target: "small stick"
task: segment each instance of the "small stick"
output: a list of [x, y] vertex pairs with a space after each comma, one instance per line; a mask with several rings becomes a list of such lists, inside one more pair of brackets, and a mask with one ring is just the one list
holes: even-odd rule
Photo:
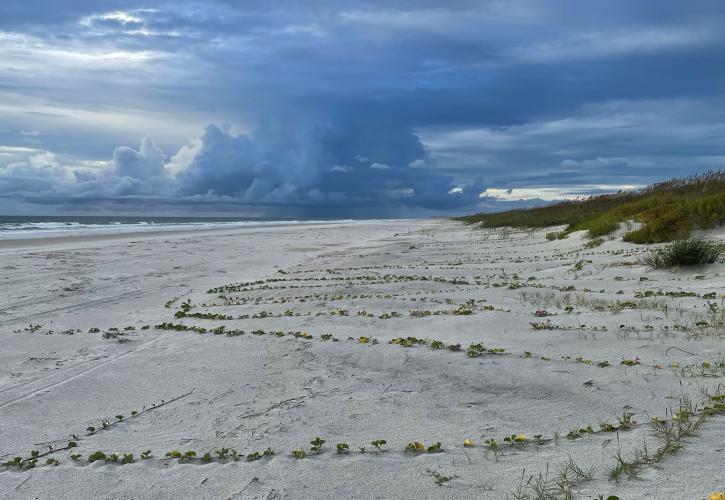
[[690, 355], [695, 356], [695, 354], [677, 347], [673, 346], [672, 346], [665, 350], [665, 355], [668, 355], [668, 352], [672, 349], [676, 349], [680, 351]]

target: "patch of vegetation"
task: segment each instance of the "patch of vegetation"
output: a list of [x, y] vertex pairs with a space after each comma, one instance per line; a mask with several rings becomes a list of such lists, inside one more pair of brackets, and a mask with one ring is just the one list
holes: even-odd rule
[[648, 186], [639, 190], [621, 191], [617, 193], [599, 195], [579, 200], [567, 201], [547, 206], [528, 209], [520, 209], [496, 213], [483, 213], [455, 218], [466, 223], [476, 223], [485, 228], [513, 227], [522, 228], [548, 227], [566, 225], [565, 229], [558, 233], [547, 233], [547, 239], [558, 239], [578, 230], [588, 230], [588, 237], [595, 238], [608, 234], [617, 229], [619, 223], [634, 220], [645, 225], [624, 235], [624, 240], [633, 243], [653, 243], [670, 241], [688, 236], [694, 228], [708, 228], [725, 221], [725, 170], [717, 170], [685, 178], [678, 178]]
[[586, 243], [585, 242], [584, 248], [589, 249], [597, 247], [604, 243], [604, 239], [600, 237], [592, 239]]
[[510, 495], [517, 500], [571, 499], [581, 484], [594, 479], [595, 468], [583, 468], [576, 464], [570, 456], [567, 461], [555, 475], [549, 476], [548, 465], [545, 474], [532, 475], [526, 478], [524, 469], [520, 482], [516, 490]]
[[319, 437], [316, 437], [315, 439], [311, 441], [311, 449], [315, 454], [319, 454], [321, 452], [322, 448], [322, 446], [327, 442]]
[[382, 452], [382, 446], [386, 445], [387, 443], [387, 441], [383, 439], [378, 439], [371, 442], [371, 444], [378, 449], [378, 451]]
[[647, 256], [643, 258], [643, 262], [652, 268], [661, 269], [676, 267], [699, 266], [716, 262], [719, 257], [724, 251], [721, 245], [699, 238], [689, 238], [674, 241], [663, 248], [650, 252]]
[[630, 458], [626, 460], [619, 451], [615, 458], [615, 464], [608, 473], [609, 479], [619, 482], [624, 478], [631, 479], [639, 478], [643, 470], [647, 467], [656, 465], [668, 456], [677, 454], [685, 445], [685, 439], [695, 436], [708, 417], [725, 412], [725, 406], [719, 402], [725, 399], [724, 394], [708, 395], [709, 400], [715, 404], [711, 406], [705, 405], [699, 409], [687, 399], [683, 397], [680, 401], [679, 409], [673, 413], [672, 418], [668, 420], [652, 417], [650, 423], [652, 432], [657, 442], [657, 446], [652, 452], [644, 442], [642, 447], [634, 450]]
[[435, 484], [439, 486], [443, 486], [446, 483], [458, 477], [454, 475], [450, 476], [443, 475], [437, 472], [428, 470], [430, 471], [427, 472], [433, 477]]

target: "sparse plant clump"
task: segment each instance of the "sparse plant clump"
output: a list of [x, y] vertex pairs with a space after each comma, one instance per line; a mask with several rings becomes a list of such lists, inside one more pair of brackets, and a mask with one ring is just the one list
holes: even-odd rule
[[317, 437], [309, 443], [313, 446], [311, 446], [311, 451], [312, 451], [316, 454], [317, 454], [321, 453], [322, 447], [322, 446], [327, 442], [319, 437]]
[[457, 477], [458, 476], [452, 475], [454, 476], [446, 476], [434, 471], [428, 471], [429, 473], [434, 479], [435, 484], [439, 486], [443, 486], [446, 483]]
[[407, 444], [405, 450], [408, 452], [417, 453], [425, 451], [425, 446], [423, 443], [416, 441]]
[[394, 344], [399, 345], [403, 347], [412, 347], [415, 345], [424, 345], [428, 342], [426, 340], [410, 336], [406, 338], [395, 338], [389, 341], [389, 344]]
[[101, 451], [97, 451], [92, 453], [91, 453], [88, 458], [88, 462], [103, 461], [105, 461], [107, 457], [105, 453]]
[[500, 444], [495, 439], [491, 438], [484, 442], [488, 450], [493, 454], [494, 460], [498, 460], [499, 456], [502, 452]]
[[428, 453], [439, 453], [443, 451], [442, 446], [440, 442], [437, 442], [430, 445], [429, 445], [427, 449]]
[[475, 344], [470, 344], [466, 351], [466, 355], [472, 358], [479, 357], [485, 354], [503, 354], [506, 350], [503, 348], [488, 348], [484, 345], [480, 343], [473, 343]]
[[545, 236], [547, 240], [552, 241], [560, 239], [565, 239], [567, 235], [565, 232], [561, 231], [557, 231], [553, 232], [547, 232]]
[[508, 442], [511, 446], [515, 446], [517, 444], [525, 443], [527, 438], [524, 434], [515, 434], [511, 435], [504, 438], [504, 442]]
[[597, 247], [603, 244], [604, 243], [604, 239], [600, 237], [598, 238], [594, 238], [587, 242], [584, 246], [584, 248], [589, 249]]
[[689, 238], [674, 241], [663, 248], [650, 252], [642, 261], [647, 265], [656, 269], [665, 269], [677, 267], [700, 266], [716, 262], [723, 252], [723, 246], [700, 238]]
[[[624, 477], [631, 479], [637, 479], [645, 467], [655, 465], [667, 456], [676, 454], [683, 448], [685, 439], [694, 436], [708, 417], [715, 414], [725, 412], [725, 405], [718, 407], [716, 402], [715, 407], [704, 405], [701, 409], [692, 404], [689, 399], [683, 397], [680, 401], [679, 409], [673, 413], [672, 418], [668, 420], [652, 417], [650, 421], [651, 428], [658, 445], [654, 452], [649, 451], [646, 441], [642, 447], [634, 450], [629, 460], [624, 459], [620, 452], [617, 453], [615, 464], [608, 473], [609, 479], [619, 481]], [[707, 396], [712, 401], [725, 400], [724, 394]], [[620, 420], [620, 426], [629, 419], [626, 412]], [[635, 425], [632, 420], [631, 425]]]
[[203, 327], [195, 326], [189, 326], [181, 324], [175, 324], [165, 322], [154, 326], [157, 329], [165, 330], [186, 331], [192, 331], [196, 333], [205, 334], [209, 332], [209, 330]]
[[548, 318], [546, 321], [534, 322], [530, 322], [530, 326], [535, 330], [551, 330], [560, 329], [559, 326], [551, 322]]

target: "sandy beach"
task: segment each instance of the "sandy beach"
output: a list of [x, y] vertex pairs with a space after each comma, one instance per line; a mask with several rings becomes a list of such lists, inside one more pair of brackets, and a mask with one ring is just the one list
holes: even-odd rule
[[[725, 488], [725, 414], [701, 414], [722, 388], [725, 375], [725, 263], [674, 271], [650, 270], [638, 261], [654, 246], [623, 243], [620, 230], [593, 247], [580, 231], [563, 240], [547, 241], [544, 230], [483, 230], [448, 220], [396, 220], [2, 241], [0, 247], [0, 463], [41, 454], [35, 468], [0, 467], [0, 498], [500, 498], [532, 498], [537, 486], [552, 489], [563, 472], [578, 497], [699, 499]], [[673, 421], [698, 421], [692, 431], [673, 440], [673, 450], [653, 459], [660, 442], [651, 418]], [[649, 450], [636, 478], [609, 478], [618, 456], [630, 461]], [[723, 242], [725, 229], [704, 233]], [[99, 450], [108, 458], [89, 462], [88, 456]]]

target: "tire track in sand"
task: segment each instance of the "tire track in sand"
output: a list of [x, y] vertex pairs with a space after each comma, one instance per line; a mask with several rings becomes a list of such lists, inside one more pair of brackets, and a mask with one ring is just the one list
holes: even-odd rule
[[[76, 365], [66, 370], [59, 374], [55, 373], [51, 375], [9, 388], [3, 389], [3, 392], [26, 389], [26, 392], [14, 396], [0, 403], [0, 410], [16, 403], [30, 398], [41, 393], [44, 393], [56, 387], [60, 386], [85, 375], [93, 371], [145, 348], [171, 335], [176, 332], [167, 332], [167, 333], [133, 348], [111, 356], [92, 366], [86, 368], [87, 364], [98, 359], [86, 361], [81, 366]], [[49, 383], [41, 384], [49, 379], [57, 379], [59, 375], [61, 380], [51, 380]], [[27, 387], [33, 385], [40, 385], [37, 387]], [[81, 367], [81, 371], [73, 373], [79, 369]]]

